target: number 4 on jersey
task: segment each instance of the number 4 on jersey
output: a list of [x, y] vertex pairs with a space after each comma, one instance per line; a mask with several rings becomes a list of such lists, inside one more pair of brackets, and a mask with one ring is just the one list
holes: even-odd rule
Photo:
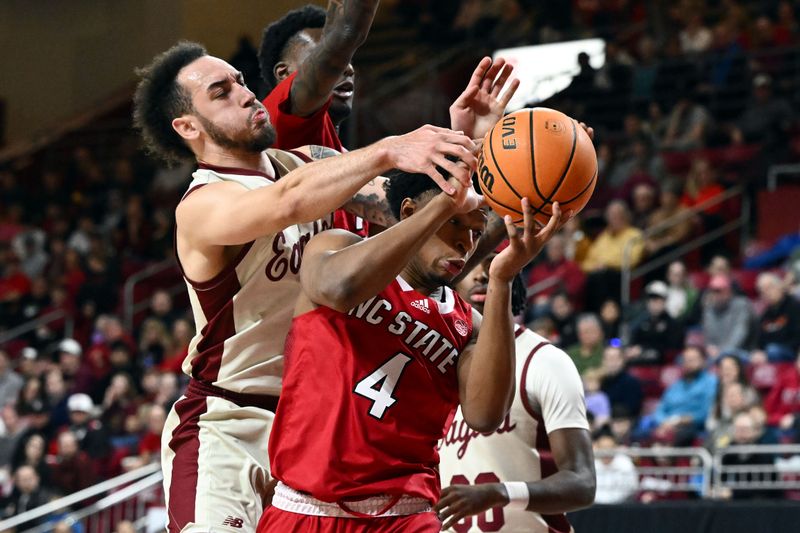
[[[378, 419], [382, 418], [387, 408], [391, 407], [396, 401], [392, 394], [406, 365], [411, 361], [411, 357], [402, 353], [398, 353], [366, 377], [357, 383], [354, 392], [373, 401], [369, 414]], [[380, 388], [376, 388], [379, 384]]]

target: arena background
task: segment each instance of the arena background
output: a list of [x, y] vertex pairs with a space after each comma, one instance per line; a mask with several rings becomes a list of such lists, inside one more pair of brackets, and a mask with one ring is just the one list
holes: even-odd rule
[[[578, 222], [565, 231], [562, 251], [551, 249], [525, 273], [531, 301], [525, 322], [567, 350], [580, 367], [597, 409], [598, 505], [570, 517], [577, 532], [671, 531], [788, 532], [800, 527], [800, 364], [796, 363], [800, 338], [800, 185], [800, 130], [795, 112], [800, 101], [800, 3], [787, 1], [676, 1], [395, 0], [382, 2], [368, 41], [356, 54], [357, 90], [354, 112], [341, 135], [350, 149], [428, 123], [447, 125], [447, 110], [479, 58], [500, 49], [598, 39], [605, 43], [581, 69], [577, 56], [524, 65], [534, 87], [558, 86], [559, 90], [524, 104], [555, 107], [593, 126], [600, 167], [598, 190]], [[196, 40], [243, 71], [249, 85], [263, 98], [255, 54], [263, 27], [299, 1], [4, 0], [0, 2], [0, 402], [0, 519], [0, 530], [115, 531], [158, 531], [164, 519], [157, 446], [164, 415], [186, 384], [179, 366], [193, 332], [185, 290], [172, 258], [173, 209], [188, 181], [192, 166], [165, 169], [141, 151], [130, 120], [134, 70], [179, 39]], [[724, 378], [687, 431], [658, 431], [658, 424], [684, 407], [666, 392], [682, 375], [682, 349], [697, 343], [709, 350], [708, 371]], [[601, 353], [607, 345], [623, 348], [629, 360], [624, 395]], [[631, 233], [631, 245], [592, 251], [592, 246], [618, 230]], [[664, 296], [667, 314], [650, 317], [646, 301]], [[608, 227], [607, 205], [627, 206], [630, 223], [624, 214]], [[671, 190], [683, 208], [658, 204]], [[637, 262], [639, 247], [650, 252]]]

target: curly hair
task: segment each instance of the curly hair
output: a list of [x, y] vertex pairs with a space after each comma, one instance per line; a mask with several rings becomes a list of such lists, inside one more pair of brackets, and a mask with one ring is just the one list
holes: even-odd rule
[[259, 64], [262, 78], [266, 84], [268, 89], [272, 90], [278, 83], [274, 73], [274, 66], [281, 61], [298, 33], [305, 29], [312, 28], [321, 28], [325, 25], [326, 17], [326, 11], [318, 6], [310, 4], [289, 12], [280, 19], [267, 26], [263, 32], [259, 52]]
[[207, 55], [205, 48], [197, 43], [182, 41], [161, 54], [157, 55], [149, 65], [136, 71], [140, 78], [133, 100], [134, 107], [133, 114], [134, 126], [140, 130], [146, 147], [149, 152], [171, 163], [194, 158], [193, 153], [171, 125], [173, 119], [192, 111], [193, 107], [190, 96], [177, 81], [178, 74], [182, 68], [199, 58]]
[[[384, 184], [387, 200], [391, 210], [396, 220], [400, 220], [400, 214], [402, 203], [406, 198], [416, 200], [426, 193], [432, 193], [437, 194], [442, 191], [439, 186], [426, 174], [418, 173], [410, 173], [399, 170], [392, 170], [385, 174], [388, 179]], [[437, 167], [440, 172], [443, 172], [441, 168]]]
[[527, 308], [527, 290], [520, 274], [517, 274], [513, 279], [511, 291], [511, 300], [512, 314], [515, 316], [522, 314]]

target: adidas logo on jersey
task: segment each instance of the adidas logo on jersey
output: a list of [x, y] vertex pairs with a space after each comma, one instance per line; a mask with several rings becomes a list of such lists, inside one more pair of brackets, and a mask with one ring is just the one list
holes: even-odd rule
[[222, 523], [223, 526], [230, 526], [239, 529], [243, 527], [243, 519], [230, 516], [228, 516]]
[[411, 306], [428, 314], [430, 313], [429, 304], [427, 299], [416, 300], [411, 302]]

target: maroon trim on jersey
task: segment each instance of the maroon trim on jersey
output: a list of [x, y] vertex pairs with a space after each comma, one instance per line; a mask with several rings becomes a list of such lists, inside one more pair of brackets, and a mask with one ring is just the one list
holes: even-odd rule
[[229, 174], [251, 176], [259, 176], [273, 182], [277, 180], [274, 177], [260, 171], [235, 167], [229, 167], [213, 165], [203, 162], [198, 162], [198, 169], [205, 169], [224, 174]]
[[188, 190], [186, 192], [182, 197], [179, 203], [186, 199], [187, 197], [198, 189], [206, 185], [209, 185], [206, 183], [202, 183], [192, 187]]
[[[550, 344], [546, 342], [541, 342], [532, 349], [530, 353], [529, 353], [523, 366], [519, 388], [519, 393], [523, 406], [531, 417], [536, 418], [537, 414], [532, 407], [527, 396], [525, 385], [529, 365], [534, 355], [543, 347]], [[524, 331], [523, 327], [520, 331]]]
[[526, 330], [526, 328], [525, 327], [517, 326], [517, 330], [515, 332], [515, 339], [520, 337]]
[[169, 533], [179, 533], [187, 524], [195, 521], [195, 506], [198, 476], [199, 438], [199, 419], [207, 410], [207, 405], [204, 398], [194, 398], [189, 397], [179, 400], [174, 407], [179, 417], [179, 424], [173, 432], [168, 445], [176, 453], [172, 463], [172, 474], [169, 492], [168, 527]]
[[211, 384], [217, 380], [224, 348], [224, 342], [236, 333], [233, 309], [233, 297], [241, 288], [240, 284], [235, 272], [231, 269], [214, 287], [204, 290], [195, 290], [202, 311], [208, 322], [201, 331], [202, 338], [195, 348], [200, 355], [193, 360], [192, 377]]
[[297, 150], [288, 150], [287, 152], [292, 154], [296, 156], [302, 160], [307, 163], [311, 163], [315, 160], [313, 159], [304, 153]]
[[[551, 476], [559, 471], [551, 452], [551, 448], [543, 416], [533, 409], [527, 396], [525, 386], [529, 365], [536, 353], [543, 347], [551, 344], [546, 342], [541, 342], [531, 350], [525, 361], [522, 372], [518, 391], [524, 407], [527, 412], [537, 423], [535, 449], [539, 452], [541, 480]], [[539, 514], [548, 526], [548, 533], [567, 533], [571, 532], [571, 526], [565, 514]]]
[[205, 397], [209, 396], [222, 398], [235, 404], [240, 407], [254, 407], [264, 409], [274, 413], [277, 409], [279, 397], [271, 395], [242, 393], [231, 391], [203, 382], [191, 378], [187, 388], [187, 391], [198, 396]]
[[209, 280], [202, 282], [198, 282], [191, 279], [187, 276], [184, 270], [176, 251], [176, 261], [183, 276], [196, 291], [208, 291], [214, 289], [219, 285], [223, 283], [226, 278], [233, 274], [235, 278], [235, 270], [250, 250], [255, 241], [250, 241], [243, 246], [235, 257], [217, 274]]

